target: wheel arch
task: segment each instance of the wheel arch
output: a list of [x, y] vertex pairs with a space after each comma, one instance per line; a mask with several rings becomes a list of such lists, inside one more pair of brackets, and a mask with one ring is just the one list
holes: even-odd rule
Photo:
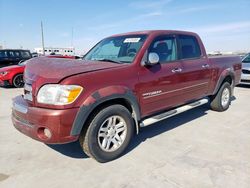
[[126, 107], [131, 113], [135, 123], [136, 132], [138, 133], [139, 131], [139, 126], [138, 122], [139, 122], [141, 116], [140, 113], [139, 105], [136, 97], [131, 91], [126, 89], [123, 93], [118, 93], [107, 95], [103, 97], [102, 96], [100, 91], [95, 92], [85, 100], [85, 102], [80, 108], [77, 114], [72, 127], [71, 131], [71, 135], [78, 135], [81, 133], [82, 129], [86, 127], [86, 123], [90, 120], [92, 114], [95, 113], [106, 106], [109, 106], [113, 104], [120, 104]]
[[230, 83], [231, 87], [232, 91], [233, 90], [235, 81], [234, 81], [235, 79], [235, 75], [233, 71], [229, 68], [227, 69], [225, 69], [221, 74], [219, 78], [215, 88], [213, 92], [213, 95], [215, 95], [219, 90], [223, 83], [228, 82]]
[[13, 73], [13, 75], [11, 77], [10, 83], [13, 87], [14, 83], [14, 78], [18, 75], [24, 75], [24, 73], [22, 72], [17, 72]]

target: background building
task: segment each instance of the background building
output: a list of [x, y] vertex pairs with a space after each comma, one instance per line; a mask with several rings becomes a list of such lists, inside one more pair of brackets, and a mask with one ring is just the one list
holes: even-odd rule
[[[52, 53], [58, 55], [75, 55], [75, 49], [74, 47], [62, 48], [49, 47], [45, 47], [45, 55], [50, 55]], [[43, 55], [43, 50], [40, 46], [39, 48], [35, 48], [34, 51], [40, 55]]]

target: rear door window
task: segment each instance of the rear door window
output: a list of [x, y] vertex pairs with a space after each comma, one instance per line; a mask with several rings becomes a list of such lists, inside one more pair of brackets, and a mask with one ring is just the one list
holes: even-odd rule
[[196, 38], [197, 37], [186, 35], [179, 35], [179, 46], [181, 54], [180, 55], [181, 59], [197, 58], [201, 56], [201, 52], [199, 44]]

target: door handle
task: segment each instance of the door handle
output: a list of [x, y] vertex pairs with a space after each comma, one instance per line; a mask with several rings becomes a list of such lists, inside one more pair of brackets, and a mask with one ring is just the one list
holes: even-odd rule
[[174, 73], [177, 73], [182, 72], [182, 69], [180, 68], [174, 68], [176, 69], [172, 69], [173, 74]]
[[205, 64], [201, 66], [203, 67], [201, 68], [209, 68], [209, 64]]

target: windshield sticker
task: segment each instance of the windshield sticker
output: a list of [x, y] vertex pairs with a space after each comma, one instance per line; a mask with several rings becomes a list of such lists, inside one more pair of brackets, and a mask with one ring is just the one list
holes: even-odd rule
[[126, 38], [124, 41], [124, 43], [135, 43], [139, 42], [141, 38]]

